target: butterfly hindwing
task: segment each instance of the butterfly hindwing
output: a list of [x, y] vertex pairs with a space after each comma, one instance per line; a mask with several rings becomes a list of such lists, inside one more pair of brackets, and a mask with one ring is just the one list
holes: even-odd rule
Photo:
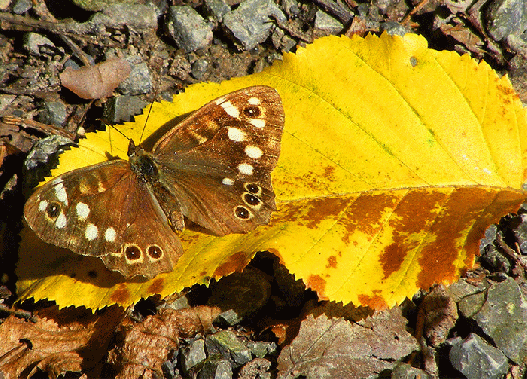
[[24, 213], [29, 225], [43, 241], [67, 248], [78, 254], [101, 257], [109, 269], [120, 271], [125, 276], [143, 275], [148, 277], [171, 270], [173, 264], [182, 253], [182, 247], [178, 238], [169, 227], [163, 212], [150, 192], [146, 184], [139, 182], [130, 169], [128, 162], [120, 160], [114, 160], [69, 172], [58, 177], [40, 187], [26, 203]]

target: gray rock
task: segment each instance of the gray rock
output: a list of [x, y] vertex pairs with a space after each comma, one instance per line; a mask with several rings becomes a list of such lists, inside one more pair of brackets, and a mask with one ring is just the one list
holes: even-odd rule
[[5, 110], [12, 104], [16, 97], [16, 95], [6, 94], [0, 94], [0, 112], [4, 111]]
[[431, 379], [431, 376], [424, 371], [417, 368], [413, 367], [409, 364], [401, 363], [394, 368], [391, 374], [391, 379], [413, 379], [417, 378], [424, 379]]
[[13, 13], [20, 15], [21, 15], [25, 13], [30, 9], [31, 9], [33, 5], [31, 0], [15, 0], [13, 3], [12, 9]]
[[286, 17], [272, 0], [247, 0], [241, 4], [237, 9], [225, 15], [223, 23], [225, 27], [238, 43], [246, 50], [250, 50], [260, 43], [264, 42], [269, 36], [274, 23], [271, 17], [274, 17], [281, 22], [286, 22]]
[[40, 163], [47, 163], [51, 155], [57, 153], [63, 147], [69, 145], [73, 145], [72, 141], [62, 136], [57, 135], [53, 135], [48, 137], [38, 140], [30, 151], [24, 163], [26, 169], [31, 170], [35, 169]]
[[206, 360], [207, 356], [205, 352], [205, 341], [202, 339], [197, 339], [191, 343], [188, 347], [184, 349], [182, 356], [182, 361], [183, 369], [187, 372], [194, 367], [200, 364]]
[[497, 234], [497, 225], [495, 224], [490, 225], [485, 231], [484, 237], [480, 240], [480, 246], [479, 244], [480, 253], [482, 253], [484, 248], [489, 244], [493, 244], [496, 238]]
[[237, 367], [251, 361], [252, 357], [251, 351], [237, 339], [236, 335], [232, 331], [226, 330], [211, 335], [206, 338], [206, 344], [208, 355], [219, 354], [225, 358], [231, 360], [234, 366]]
[[487, 292], [487, 298], [480, 311], [473, 317], [488, 336], [491, 337], [497, 347], [510, 359], [518, 364], [524, 361], [527, 356], [527, 303], [524, 296], [516, 282], [512, 278], [508, 278], [502, 282], [492, 285]]
[[343, 30], [343, 24], [333, 17], [326, 13], [320, 10], [317, 10], [315, 18], [315, 28], [321, 30], [326, 31], [332, 33], [338, 33]]
[[195, 79], [200, 80], [204, 77], [203, 76], [207, 71], [209, 67], [209, 63], [207, 59], [203, 58], [200, 58], [195, 61], [191, 66], [191, 74]]
[[151, 72], [146, 63], [142, 62], [143, 63], [135, 64], [131, 63], [129, 59], [127, 59], [131, 67], [131, 71], [129, 77], [119, 84], [118, 89], [120, 92], [126, 95], [137, 95], [149, 93], [153, 90], [153, 81]]
[[173, 6], [169, 8], [166, 26], [168, 33], [174, 40], [178, 46], [186, 52], [190, 52], [207, 46], [212, 42], [213, 35], [211, 26], [190, 6]]
[[226, 326], [233, 326], [241, 322], [242, 319], [239, 317], [237, 313], [233, 309], [229, 309], [229, 310], [223, 312], [219, 315], [217, 317], [214, 323], [218, 323], [219, 325]]
[[55, 46], [51, 40], [40, 34], [36, 33], [26, 33], [24, 40], [24, 48], [29, 52], [34, 55], [41, 55], [41, 48], [46, 47], [51, 48], [55, 48]]
[[11, 1], [9, 0], [0, 0], [0, 10], [7, 10], [9, 6]]
[[274, 353], [272, 352], [276, 351], [277, 347], [276, 343], [272, 342], [249, 341], [247, 344], [247, 347], [255, 357], [260, 358], [262, 358], [269, 354]]
[[155, 6], [151, 4], [147, 5], [139, 4], [129, 4], [118, 2], [104, 7], [101, 13], [94, 14], [89, 24], [100, 24], [108, 26], [118, 27], [124, 25], [131, 29], [157, 29], [158, 24], [156, 10]]
[[219, 360], [207, 360], [197, 375], [197, 379], [233, 379], [233, 374], [230, 362], [224, 358]]
[[404, 26], [397, 22], [393, 21], [387, 21], [381, 23], [381, 31], [385, 31], [389, 34], [392, 35], [403, 36], [407, 33], [408, 33], [412, 32]]
[[458, 307], [459, 311], [464, 317], [469, 318], [473, 317], [476, 313], [480, 311], [483, 306], [485, 302], [485, 298], [486, 292], [479, 292], [481, 293], [476, 293], [465, 297], [458, 302]]
[[104, 113], [104, 118], [107, 122], [112, 123], [120, 123], [124, 121], [129, 121], [133, 115], [140, 114], [142, 109], [148, 104], [138, 97], [132, 96], [122, 95], [124, 96], [116, 96], [109, 98], [105, 104]]
[[487, 19], [489, 20], [488, 29], [489, 33], [495, 40], [500, 41], [511, 35], [518, 35], [527, 29], [527, 3], [522, 0], [496, 0], [498, 1], [491, 2], [487, 14]]
[[218, 23], [222, 22], [225, 15], [231, 11], [230, 6], [226, 4], [223, 0], [205, 0], [204, 6], [208, 14]]
[[449, 358], [452, 365], [469, 379], [497, 379], [502, 378], [508, 371], [508, 361], [506, 356], [497, 349], [488, 344], [485, 340], [475, 334], [470, 334], [468, 338], [464, 340], [458, 339], [454, 342], [449, 354]]
[[48, 101], [44, 103], [43, 111], [40, 113], [38, 118], [40, 122], [57, 126], [62, 126], [66, 123], [68, 114], [66, 105], [60, 101]]

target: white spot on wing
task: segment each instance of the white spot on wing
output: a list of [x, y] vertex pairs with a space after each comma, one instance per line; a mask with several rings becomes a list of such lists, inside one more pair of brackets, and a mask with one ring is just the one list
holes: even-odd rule
[[261, 128], [260, 129], [265, 127], [265, 120], [261, 119], [249, 119], [249, 122], [254, 126], [257, 128]]
[[256, 146], [251, 145], [247, 145], [249, 146], [246, 146], [245, 151], [246, 155], [251, 158], [256, 159], [260, 158], [262, 155], [262, 150]]
[[225, 100], [225, 97], [222, 96], [215, 100], [215, 103], [218, 105], [222, 104]]
[[57, 218], [55, 222], [55, 227], [59, 229], [63, 229], [67, 224], [67, 220], [63, 212], [61, 212], [59, 216]]
[[260, 99], [259, 99], [255, 97], [251, 97], [250, 99], [249, 97], [248, 103], [252, 105], [259, 105], [260, 103]]
[[54, 185], [54, 189], [57, 199], [66, 205], [68, 205], [68, 202], [67, 193], [62, 180], [58, 180], [55, 186]]
[[114, 242], [116, 237], [116, 232], [114, 228], [110, 227], [106, 229], [105, 234], [105, 240], [108, 242]]
[[238, 169], [241, 174], [248, 175], [252, 175], [253, 171], [253, 166], [249, 164], [243, 163], [238, 165]]
[[233, 141], [238, 142], [245, 140], [245, 133], [241, 130], [237, 128], [233, 128], [232, 127], [228, 128], [228, 138]]
[[90, 212], [90, 209], [88, 205], [84, 203], [80, 202], [76, 205], [76, 209], [77, 215], [80, 220], [86, 220]]
[[48, 205], [48, 201], [44, 200], [42, 200], [41, 202], [40, 200], [39, 206], [39, 210], [41, 211], [45, 211]]
[[231, 186], [234, 185], [234, 180], [233, 180], [229, 178], [226, 177], [222, 179], [222, 183], [225, 185]]
[[238, 108], [231, 103], [230, 101], [227, 101], [220, 104], [224, 109], [228, 115], [234, 118], [239, 118], [240, 113]]
[[98, 232], [98, 227], [91, 223], [89, 223], [86, 228], [85, 233], [85, 238], [90, 241], [92, 241], [97, 238]]

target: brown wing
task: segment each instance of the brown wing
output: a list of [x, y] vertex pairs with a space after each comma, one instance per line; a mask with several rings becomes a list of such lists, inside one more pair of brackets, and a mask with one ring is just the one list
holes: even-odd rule
[[183, 251], [179, 239], [169, 226], [162, 210], [146, 184], [137, 180], [127, 161], [115, 160], [72, 171], [56, 178], [37, 189], [26, 203], [24, 213], [27, 222], [40, 238], [46, 242], [69, 249], [78, 254], [100, 257], [109, 269], [121, 272], [126, 277], [141, 275], [151, 278], [161, 272], [169, 272]]
[[164, 187], [173, 194], [179, 203], [183, 214], [191, 220], [218, 235], [246, 232], [268, 222], [272, 211], [276, 209], [271, 181], [271, 173], [278, 160], [284, 120], [283, 108], [279, 94], [274, 89], [264, 86], [257, 86], [240, 90], [221, 97], [207, 104], [194, 113], [160, 139], [153, 149], [153, 155], [160, 168], [159, 180]]

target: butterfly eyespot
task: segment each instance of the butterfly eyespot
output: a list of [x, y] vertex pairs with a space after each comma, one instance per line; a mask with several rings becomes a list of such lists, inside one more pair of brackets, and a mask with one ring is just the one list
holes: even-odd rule
[[260, 116], [261, 112], [259, 107], [257, 106], [248, 106], [243, 109], [243, 113], [247, 116], [252, 118]]
[[149, 245], [147, 249], [147, 253], [151, 261], [152, 260], [153, 261], [161, 259], [163, 255], [163, 251], [159, 246], [155, 245]]
[[261, 193], [261, 187], [256, 184], [252, 183], [245, 183], [244, 186], [247, 191], [253, 194], [255, 194], [257, 195]]
[[239, 206], [235, 208], [235, 216], [240, 219], [246, 220], [250, 218], [251, 217], [251, 213], [250, 212], [247, 208], [240, 206]]
[[55, 219], [60, 215], [61, 211], [61, 206], [59, 203], [55, 202], [52, 202], [48, 204], [45, 210], [47, 216], [51, 219]]
[[246, 193], [243, 196], [244, 201], [249, 205], [254, 206], [260, 204], [261, 200], [256, 196], [252, 194]]
[[142, 259], [142, 252], [140, 248], [136, 245], [129, 245], [125, 247], [125, 251], [124, 252], [126, 260], [131, 262], [132, 263], [143, 260]]

